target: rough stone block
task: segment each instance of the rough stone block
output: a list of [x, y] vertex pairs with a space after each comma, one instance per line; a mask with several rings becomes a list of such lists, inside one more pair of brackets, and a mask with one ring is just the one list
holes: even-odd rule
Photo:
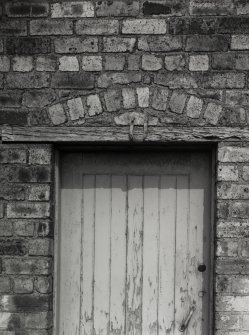
[[161, 19], [134, 19], [132, 20], [128, 19], [123, 21], [122, 29], [122, 33], [125, 34], [165, 34], [166, 32], [166, 21]]
[[182, 72], [179, 72], [175, 73], [172, 72], [168, 73], [162, 73], [156, 74], [154, 81], [156, 85], [157, 84], [162, 85], [173, 89], [188, 88], [198, 88], [198, 82], [195, 77], [190, 74]]
[[69, 112], [70, 118], [72, 121], [77, 120], [80, 118], [84, 118], [85, 114], [84, 107], [81, 99], [80, 97], [78, 98], [71, 99], [67, 101], [68, 110]]
[[18, 91], [17, 91], [14, 93], [10, 91], [6, 91], [2, 92], [0, 90], [0, 108], [4, 107], [2, 108], [8, 107], [6, 108], [13, 107], [21, 107], [22, 100], [22, 96], [20, 92]]
[[208, 71], [209, 67], [209, 59], [208, 55], [194, 55], [189, 57], [189, 70], [192, 71]]
[[12, 62], [13, 71], [24, 72], [29, 72], [33, 70], [33, 57], [29, 56], [14, 56]]
[[31, 88], [29, 89], [38, 88], [45, 88], [49, 86], [50, 80], [49, 74], [45, 73], [8, 73], [7, 77], [6, 78], [6, 84], [7, 88], [12, 89], [16, 89], [14, 88], [20, 89]]
[[128, 70], [131, 71], [138, 71], [140, 68], [140, 55], [132, 54], [133, 55], [128, 55]]
[[51, 120], [54, 125], [57, 125], [65, 123], [67, 120], [67, 118], [62, 104], [57, 104], [48, 108], [48, 112]]
[[166, 110], [167, 106], [167, 104], [169, 93], [168, 89], [164, 88], [163, 88], [158, 87], [154, 89], [152, 100], [152, 107], [157, 110]]
[[238, 0], [236, 3], [237, 15], [245, 15], [249, 14], [249, 3], [247, 1], [243, 0]]
[[235, 54], [229, 53], [217, 53], [212, 55], [212, 68], [218, 70], [233, 70], [235, 67], [236, 59]]
[[36, 70], [40, 72], [51, 72], [56, 71], [57, 65], [57, 60], [55, 57], [51, 56], [38, 56], [36, 60]]
[[125, 63], [125, 56], [121, 55], [107, 55], [105, 58], [105, 70], [110, 71], [108, 70], [117, 71], [122, 71], [124, 69]]
[[112, 85], [119, 84], [125, 84], [136, 83], [141, 82], [141, 74], [133, 73], [119, 73], [114, 72], [116, 73], [105, 73], [100, 75], [98, 79], [98, 87], [105, 88], [106, 88]]
[[223, 162], [249, 162], [249, 149], [246, 147], [230, 146], [227, 146], [219, 148], [218, 153], [218, 161]]
[[51, 84], [53, 88], [57, 88], [82, 89], [90, 89], [94, 88], [94, 79], [93, 75], [89, 74], [79, 73], [68, 73], [64, 72], [66, 73], [59, 73], [53, 74], [52, 78], [52, 82]]
[[67, 21], [63, 20], [34, 20], [30, 21], [30, 34], [33, 35], [72, 35], [73, 33], [73, 22], [68, 20]]
[[46, 147], [44, 146], [46, 145], [41, 145], [45, 148], [34, 147], [29, 149], [29, 164], [34, 165], [49, 165], [51, 164], [52, 154], [52, 150], [50, 146]]
[[168, 32], [169, 34], [178, 35], [211, 35], [215, 33], [216, 31], [216, 22], [217, 22], [215, 18], [211, 18], [204, 17], [200, 18], [173, 18], [169, 20], [168, 21]]
[[169, 105], [170, 109], [173, 113], [182, 114], [185, 107], [185, 105], [187, 98], [186, 94], [179, 92], [174, 91], [170, 99]]
[[239, 246], [238, 245], [238, 241], [234, 241], [230, 239], [224, 239], [217, 241], [216, 251], [216, 255], [219, 257], [238, 257], [238, 250]]
[[76, 17], [94, 17], [94, 6], [92, 2], [88, 1], [70, 1], [72, 2], [55, 3], [51, 5], [51, 17], [54, 18], [63, 18], [67, 17], [71, 18]]
[[132, 109], [136, 108], [136, 99], [135, 90], [132, 88], [123, 88], [122, 91], [123, 105], [125, 109]]
[[162, 59], [153, 55], [143, 55], [142, 58], [142, 69], [148, 71], [157, 71], [161, 69], [163, 64]]
[[96, 3], [96, 15], [99, 17], [105, 17], [123, 16], [121, 17], [128, 16], [137, 16], [139, 13], [139, 1], [135, 1], [133, 0], [129, 2], [116, 0], [117, 1], [112, 2], [105, 0], [101, 0]]
[[102, 56], [83, 56], [82, 59], [82, 69], [85, 71], [90, 71], [95, 72], [102, 71]]
[[54, 40], [55, 50], [56, 53], [68, 53], [73, 54], [89, 52], [97, 52], [98, 50], [98, 38], [96, 37], [71, 37], [69, 38], [64, 38], [56, 39]]
[[171, 51], [177, 51], [182, 50], [183, 46], [182, 37], [176, 36], [172, 36], [168, 35], [166, 36], [145, 36], [139, 37], [138, 42], [138, 48], [139, 50], [148, 51], [160, 52], [160, 51], [164, 52]]
[[44, 203], [36, 202], [38, 203], [32, 202], [27, 203], [25, 202], [11, 202], [7, 204], [7, 217], [10, 218], [45, 218], [49, 217], [50, 213], [50, 207], [49, 203]]
[[25, 149], [13, 148], [6, 148], [6, 150], [3, 146], [3, 148], [0, 148], [0, 163], [3, 164], [14, 164], [18, 163], [21, 164], [25, 164], [27, 159], [27, 154]]
[[149, 88], [147, 87], [140, 87], [136, 88], [136, 89], [138, 101], [138, 106], [142, 108], [144, 108], [149, 107], [150, 93]]
[[118, 34], [119, 30], [119, 21], [117, 20], [105, 20], [99, 19], [95, 20], [91, 19], [93, 20], [80, 20], [76, 22], [76, 33], [79, 35], [114, 35]]
[[46, 184], [39, 184], [35, 185], [32, 185], [28, 187], [27, 198], [27, 200], [32, 201], [49, 201], [50, 197], [50, 186]]
[[165, 56], [165, 66], [166, 70], [171, 71], [182, 71], [185, 67], [186, 63], [185, 61], [185, 57], [182, 55], [171, 55], [169, 56]]
[[[239, 176], [238, 167], [234, 165], [219, 165], [217, 172], [218, 172], [218, 176], [217, 177], [219, 181], [238, 181]], [[248, 171], [249, 173], [249, 170]], [[249, 177], [249, 174], [248, 175]]]
[[108, 112], [113, 112], [117, 111], [121, 109], [121, 96], [119, 91], [117, 90], [109, 90], [104, 93], [105, 104]]
[[191, 96], [187, 104], [186, 111], [187, 116], [191, 118], [198, 118], [200, 117], [203, 105], [203, 100], [194, 96]]
[[103, 51], [106, 52], [131, 52], [133, 51], [135, 46], [136, 40], [135, 38], [131, 38], [113, 37], [106, 37], [108, 38], [103, 38]]
[[5, 56], [0, 56], [0, 72], [9, 72], [10, 70], [10, 61], [9, 57]]
[[96, 93], [95, 95], [89, 95], [87, 98], [87, 106], [89, 107], [88, 111], [88, 115], [90, 116], [94, 116], [102, 113], [102, 105], [99, 97]]
[[216, 51], [227, 51], [230, 43], [229, 38], [225, 35], [212, 35], [208, 36], [194, 35], [195, 36], [190, 36], [186, 38], [186, 51], [211, 51], [209, 52]]
[[73, 72], [78, 72], [79, 70], [79, 64], [78, 60], [76, 56], [64, 56], [59, 58], [59, 69], [60, 71]]
[[50, 38], [46, 37], [43, 38], [39, 37], [25, 37], [21, 38], [7, 38], [6, 43], [6, 50], [7, 54], [11, 55], [12, 54], [16, 55], [17, 54], [29, 55], [34, 54], [46, 54], [51, 52], [51, 43]]
[[23, 95], [23, 101], [22, 99], [23, 106], [30, 108], [42, 108], [54, 102], [56, 98], [56, 96], [53, 90], [37, 90], [33, 91], [29, 90], [31, 91], [25, 91], [25, 93]]
[[204, 88], [215, 88], [219, 89], [224, 88], [244, 88], [245, 86], [246, 79], [244, 74], [242, 73], [221, 72], [220, 73], [216, 72], [218, 73], [204, 73], [201, 78], [202, 83]]
[[204, 117], [207, 122], [213, 125], [216, 125], [218, 122], [220, 118], [222, 111], [223, 110], [221, 105], [218, 105], [213, 103], [209, 103], [204, 113]]

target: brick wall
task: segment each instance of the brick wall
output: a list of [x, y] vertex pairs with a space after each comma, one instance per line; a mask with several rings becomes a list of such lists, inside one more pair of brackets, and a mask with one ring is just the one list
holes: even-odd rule
[[[249, 96], [248, 78], [249, 62], [249, 4], [244, 0], [110, 0], [69, 1], [43, 0], [11, 1], [1, 0], [0, 5], [0, 125], [32, 127], [37, 126], [59, 127], [76, 126], [126, 126], [133, 118], [138, 126], [147, 121], [149, 125], [199, 127], [247, 127], [249, 122], [248, 110]], [[0, 335], [49, 335], [52, 326], [53, 208], [53, 186], [52, 181], [53, 153], [51, 145], [3, 144], [0, 148], [0, 178], [1, 182], [0, 199]], [[216, 277], [215, 325], [218, 335], [244, 335], [249, 332], [249, 194], [249, 143], [220, 143], [218, 149], [217, 182]]]

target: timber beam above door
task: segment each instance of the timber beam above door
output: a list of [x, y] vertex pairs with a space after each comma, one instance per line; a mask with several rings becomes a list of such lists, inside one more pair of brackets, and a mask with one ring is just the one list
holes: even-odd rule
[[223, 141], [249, 141], [249, 127], [242, 129], [238, 127], [196, 127], [164, 126], [149, 126], [145, 138], [143, 127], [139, 126], [134, 127], [133, 139], [130, 138], [130, 128], [127, 126], [107, 127], [109, 126], [101, 127], [34, 127], [2, 126], [1, 132], [3, 143], [14, 142], [45, 142], [54, 143], [58, 142], [65, 143], [97, 143], [95, 142], [107, 143], [118, 142], [123, 143], [142, 142], [146, 143], [189, 142], [198, 142], [213, 143]]

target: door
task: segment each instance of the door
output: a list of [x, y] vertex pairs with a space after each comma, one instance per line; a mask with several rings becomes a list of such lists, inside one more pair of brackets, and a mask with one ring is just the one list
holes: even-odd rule
[[86, 152], [63, 154], [61, 169], [61, 211], [58, 234], [57, 335], [154, 335], [161, 334], [176, 335], [184, 333], [190, 335], [208, 335], [210, 325], [210, 295], [211, 275], [210, 238], [211, 234], [210, 211], [211, 198], [210, 157], [209, 153], [159, 152], [126, 153], [118, 152]]

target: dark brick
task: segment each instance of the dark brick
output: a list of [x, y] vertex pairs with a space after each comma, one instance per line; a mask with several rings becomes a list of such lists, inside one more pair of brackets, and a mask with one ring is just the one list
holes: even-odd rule
[[29, 113], [29, 123], [32, 125], [46, 125], [50, 124], [50, 120], [49, 118], [46, 110], [42, 110], [38, 109], [40, 110], [36, 110]]
[[0, 88], [3, 88], [3, 74], [0, 74]]
[[27, 125], [27, 112], [20, 111], [0, 110], [0, 125], [6, 124], [9, 125], [20, 125], [22, 126]]
[[14, 88], [19, 88], [17, 89], [24, 88], [45, 88], [49, 86], [50, 76], [46, 73], [42, 73], [38, 72], [40, 73], [11, 73], [7, 74], [6, 83], [7, 88], [13, 89]]
[[240, 34], [245, 34], [249, 33], [249, 17], [226, 17], [224, 18], [220, 18], [218, 21], [218, 25], [217, 32], [220, 33], [226, 33], [230, 34], [233, 33], [237, 34], [242, 33]]
[[22, 256], [26, 253], [26, 249], [23, 241], [19, 240], [0, 240], [0, 255], [18, 256]]
[[68, 73], [57, 73], [53, 75], [52, 80], [52, 87], [57, 88], [64, 88], [85, 89], [90, 89], [94, 88], [94, 76], [90, 74], [82, 74], [76, 73], [78, 74]]
[[34, 37], [27, 37], [25, 38], [7, 38], [6, 43], [6, 53], [9, 54], [41, 54], [50, 53], [51, 51], [51, 45], [50, 38], [44, 37], [46, 38]]
[[[7, 184], [2, 183], [1, 188], [1, 194], [0, 198], [4, 199], [5, 200], [25, 200], [26, 194], [26, 188], [24, 185], [16, 184], [11, 185], [11, 187]], [[0, 154], [0, 163], [1, 161], [1, 152]]]
[[11, 182], [21, 182], [25, 183], [30, 182], [50, 182], [51, 178], [51, 172], [48, 166], [25, 166], [19, 167], [15, 166], [9, 170], [8, 175], [8, 180]]
[[[242, 108], [234, 108], [236, 109], [228, 108], [224, 108], [223, 111], [223, 115], [220, 120], [219, 122], [221, 125], [228, 126], [241, 125], [245, 124], [246, 120], [246, 113], [244, 109]], [[244, 197], [241, 191], [241, 195], [242, 199]]]
[[15, 92], [13, 95], [13, 92], [0, 92], [0, 108], [7, 107], [19, 107], [21, 106], [22, 98], [21, 94], [19, 92]]
[[216, 19], [203, 18], [197, 18], [187, 19], [177, 18], [169, 21], [169, 33], [172, 34], [188, 35], [195, 34], [214, 34], [216, 30]]
[[212, 59], [212, 68], [218, 70], [231, 70], [235, 68], [236, 59], [235, 54], [229, 54], [222, 53], [218, 54], [213, 54]]
[[[23, 96], [23, 104], [25, 107], [32, 108], [40, 108], [40, 109], [50, 104], [55, 101], [56, 97], [54, 91], [51, 91], [38, 90], [34, 91], [29, 91], [24, 93]], [[0, 96], [1, 98], [1, 94]]]
[[0, 302], [1, 310], [11, 312], [16, 312], [45, 311], [49, 309], [51, 301], [52, 296], [48, 295], [2, 295], [0, 299]]
[[48, 15], [48, 12], [49, 8], [48, 3], [45, 2], [41, 3], [29, 1], [29, 2], [25, 1], [21, 2], [15, 2], [11, 1], [6, 4], [6, 12], [7, 16], [12, 17], [39, 17], [43, 17]]
[[143, 3], [143, 5], [142, 10], [144, 15], [160, 15], [164, 14], [165, 15], [170, 14], [172, 13], [172, 9], [170, 6], [163, 3], [154, 2], [148, 1], [147, 1]]
[[219, 89], [224, 88], [241, 88], [245, 87], [245, 75], [241, 73], [236, 73], [221, 72], [217, 73], [205, 73], [200, 76], [199, 82], [201, 86], [202, 84], [204, 88], [215, 88]]
[[0, 22], [0, 35], [3, 36], [26, 36], [27, 34], [27, 24], [25, 21], [21, 21], [9, 20], [8, 21], [4, 21]]
[[197, 36], [191, 36], [187, 37], [186, 44], [186, 51], [227, 51], [227, 50], [229, 46], [229, 37], [221, 35], [209, 36], [201, 36], [195, 35]]
[[139, 13], [139, 1], [132, 1], [134, 0], [129, 1], [117, 0], [113, 1], [105, 0], [101, 0], [96, 2], [96, 15], [99, 17], [110, 16], [108, 17], [119, 16], [137, 16]]

